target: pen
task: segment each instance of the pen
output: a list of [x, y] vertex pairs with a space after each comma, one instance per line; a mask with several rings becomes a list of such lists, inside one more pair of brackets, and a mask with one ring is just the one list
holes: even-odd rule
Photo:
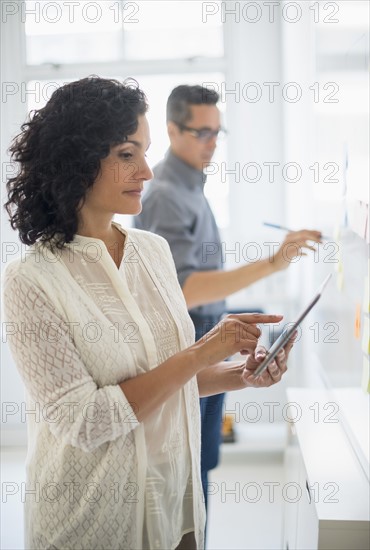
[[[263, 225], [269, 227], [277, 229], [284, 230], [288, 232], [293, 232], [293, 230], [281, 225], [265, 222], [263, 222]], [[322, 235], [321, 236], [322, 238], [326, 240], [332, 240], [332, 239], [326, 236]]]
[[292, 232], [292, 230], [280, 225], [275, 224], [266, 222], [263, 222], [263, 225], [274, 228], [284, 230], [288, 232]]

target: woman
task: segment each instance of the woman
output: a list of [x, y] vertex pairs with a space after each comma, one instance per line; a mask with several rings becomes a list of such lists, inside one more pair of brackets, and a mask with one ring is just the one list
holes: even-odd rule
[[[199, 466], [199, 397], [249, 386], [267, 386], [279, 381], [286, 368], [286, 359], [293, 342], [288, 345], [284, 354], [258, 379], [253, 378], [253, 371], [264, 356], [264, 350], [256, 347], [260, 331], [255, 323], [278, 322], [283, 317], [274, 315], [231, 315], [205, 337], [194, 344], [194, 331], [178, 282], [166, 240], [146, 232], [125, 229], [112, 221], [114, 214], [139, 214], [143, 182], [152, 176], [144, 155], [150, 144], [145, 95], [136, 86], [91, 76], [56, 89], [46, 106], [25, 123], [10, 149], [21, 170], [8, 183], [7, 209], [13, 229], [17, 229], [23, 243], [31, 245], [26, 257], [7, 266], [4, 291], [6, 317], [16, 328], [9, 344], [27, 390], [28, 405], [39, 410], [39, 418], [32, 417], [28, 426], [27, 489], [35, 489], [35, 494], [25, 501], [26, 548], [79, 549], [203, 548], [204, 514]], [[225, 358], [239, 351], [248, 355], [245, 362], [222, 362]]]

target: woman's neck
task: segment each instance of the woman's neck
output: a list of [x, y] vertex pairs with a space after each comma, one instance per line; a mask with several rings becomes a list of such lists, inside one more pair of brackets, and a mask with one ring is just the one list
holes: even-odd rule
[[79, 223], [77, 234], [86, 237], [94, 238], [99, 239], [105, 242], [113, 242], [116, 238], [117, 230], [112, 223], [113, 219], [111, 216], [104, 219], [98, 219], [98, 217], [91, 217], [83, 216]]

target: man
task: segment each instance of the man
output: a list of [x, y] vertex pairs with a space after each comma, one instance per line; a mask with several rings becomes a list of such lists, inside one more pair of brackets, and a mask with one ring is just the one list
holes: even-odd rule
[[[227, 271], [222, 271], [221, 241], [214, 217], [203, 191], [206, 178], [203, 171], [210, 163], [216, 147], [217, 137], [221, 127], [219, 110], [216, 105], [220, 96], [214, 91], [198, 86], [181, 85], [175, 88], [169, 96], [167, 104], [167, 127], [170, 140], [170, 148], [165, 157], [153, 170], [154, 176], [149, 189], [143, 200], [143, 208], [141, 214], [135, 218], [135, 226], [161, 235], [169, 242], [187, 305], [196, 330], [196, 339], [200, 338], [216, 324], [225, 311], [225, 298], [262, 278], [289, 266], [286, 254], [294, 249], [296, 253], [290, 259], [302, 255], [301, 248], [315, 249], [307, 241], [320, 242], [320, 232], [304, 230], [289, 233], [279, 249], [273, 257]], [[217, 466], [221, 433], [222, 409], [224, 394], [201, 398], [202, 437], [201, 446], [201, 460], [202, 482], [207, 507], [208, 471]], [[204, 243], [213, 243], [212, 254], [204, 254]]]

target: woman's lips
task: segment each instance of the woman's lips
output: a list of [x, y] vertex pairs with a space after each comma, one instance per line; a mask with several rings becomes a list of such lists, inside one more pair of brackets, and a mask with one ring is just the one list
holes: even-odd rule
[[124, 194], [128, 194], [138, 196], [140, 196], [142, 192], [142, 189], [131, 189], [133, 190], [128, 190], [123, 192]]

